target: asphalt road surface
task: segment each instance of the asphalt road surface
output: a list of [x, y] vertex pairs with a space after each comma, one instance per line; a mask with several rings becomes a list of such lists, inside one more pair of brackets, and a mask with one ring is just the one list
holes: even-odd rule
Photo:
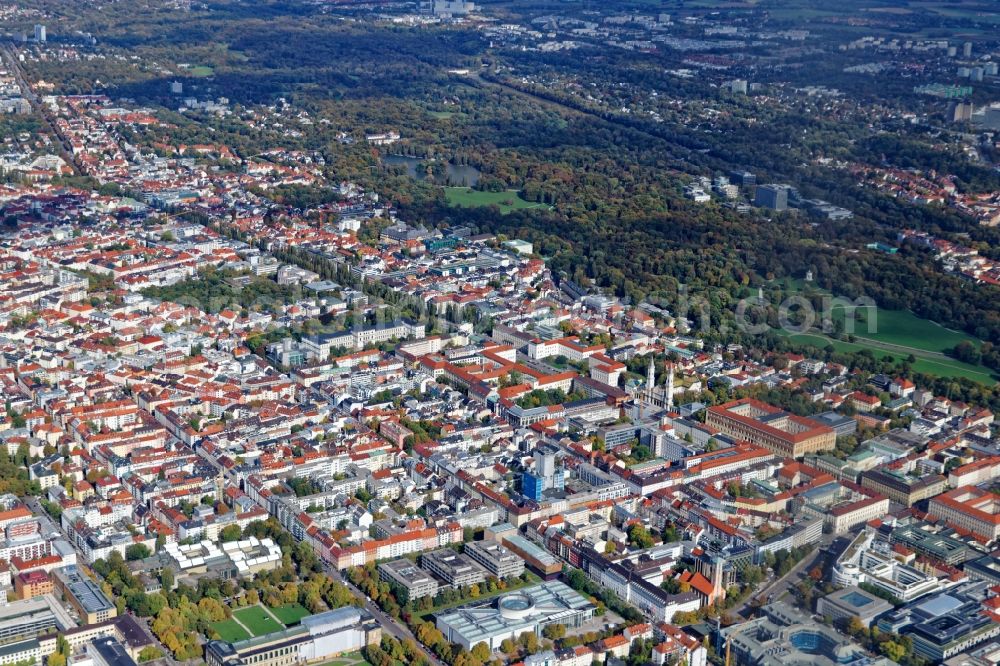
[[327, 563], [324, 564], [326, 571], [334, 580], [343, 584], [358, 598], [362, 600], [365, 608], [379, 623], [385, 631], [400, 641], [407, 639], [412, 640], [427, 660], [436, 666], [447, 666], [420, 643], [406, 626], [386, 614], [368, 597], [349, 581], [343, 578], [339, 571]]
[[800, 581], [802, 572], [811, 570], [814, 566], [823, 564], [828, 554], [828, 548], [837, 536], [824, 534], [816, 549], [805, 557], [783, 576], [764, 586], [755, 594], [750, 597], [741, 605], [731, 610], [748, 620], [752, 614], [751, 603], [755, 600], [763, 600], [765, 603], [768, 598], [779, 599]]

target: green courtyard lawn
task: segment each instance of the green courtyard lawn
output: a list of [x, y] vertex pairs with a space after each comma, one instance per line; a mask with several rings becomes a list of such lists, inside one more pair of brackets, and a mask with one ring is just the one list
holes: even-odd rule
[[372, 666], [361, 654], [360, 652], [352, 652], [340, 656], [328, 662], [323, 663], [319, 666]]
[[234, 619], [223, 620], [212, 624], [213, 629], [219, 634], [221, 640], [229, 642], [236, 642], [250, 638], [250, 634]]
[[255, 637], [282, 630], [285, 627], [279, 623], [266, 609], [259, 605], [233, 611], [233, 616], [249, 630]]
[[312, 614], [305, 607], [297, 603], [293, 603], [282, 606], [269, 609], [271, 613], [281, 622], [287, 626], [292, 626], [299, 623], [301, 619]]
[[497, 192], [480, 191], [467, 187], [445, 187], [445, 193], [447, 201], [451, 206], [466, 207], [477, 207], [497, 205], [504, 214], [516, 209], [549, 208], [549, 205], [527, 201], [521, 198], [517, 192], [512, 190]]

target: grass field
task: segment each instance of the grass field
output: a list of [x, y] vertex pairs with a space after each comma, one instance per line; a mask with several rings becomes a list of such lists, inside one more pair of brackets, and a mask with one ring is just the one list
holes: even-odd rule
[[250, 638], [250, 634], [235, 620], [229, 619], [211, 624], [219, 635], [221, 640], [229, 642], [234, 642]]
[[[967, 378], [989, 386], [996, 384], [996, 380], [988, 368], [968, 364], [949, 358], [922, 356], [920, 351], [914, 351], [913, 356], [917, 359], [912, 365], [913, 371], [946, 378]], [[889, 356], [898, 361], [906, 359], [910, 354], [904, 351], [891, 351], [865, 344], [862, 340], [854, 343], [831, 339], [817, 334], [790, 334], [790, 339], [799, 344], [811, 344], [821, 349], [831, 344], [838, 352], [855, 352], [867, 349], [877, 358]]]
[[446, 200], [450, 205], [462, 207], [475, 207], [496, 205], [505, 213], [515, 209], [550, 208], [544, 204], [529, 202], [521, 198], [516, 191], [494, 192], [479, 191], [466, 187], [445, 187]]
[[284, 627], [275, 620], [265, 609], [260, 606], [254, 606], [248, 608], [240, 609], [233, 612], [234, 617], [238, 619], [254, 636], [259, 636], [284, 629]]
[[269, 609], [271, 613], [281, 622], [287, 626], [291, 626], [299, 623], [302, 618], [311, 614], [307, 609], [298, 603], [294, 603], [279, 607]]
[[[912, 354], [917, 360], [912, 364], [914, 371], [947, 378], [966, 378], [991, 386], [997, 383], [996, 373], [981, 365], [971, 365], [943, 355], [945, 351], [966, 340], [979, 347], [981, 341], [965, 333], [948, 329], [932, 321], [921, 318], [908, 311], [879, 308], [875, 311], [871, 333], [868, 326], [871, 313], [869, 308], [859, 308], [855, 311], [854, 342], [830, 339], [819, 331], [801, 334], [784, 333], [796, 342], [823, 348], [830, 344], [840, 352], [854, 352], [868, 349], [878, 358], [889, 356], [897, 360], [904, 360]], [[787, 295], [807, 293], [822, 294], [826, 292], [799, 279], [781, 279], [781, 286]], [[835, 306], [830, 316], [838, 326], [844, 322], [844, 309]], [[818, 312], [816, 327], [821, 325]]]
[[192, 76], [199, 77], [208, 77], [213, 75], [214, 71], [212, 67], [202, 65], [198, 66], [191, 67], [189, 71]]
[[[933, 321], [921, 318], [906, 310], [890, 310], [878, 307], [870, 323], [870, 308], [857, 308], [855, 312], [853, 335], [859, 339], [869, 339], [888, 344], [932, 352], [941, 353], [963, 341], [967, 341], [979, 346], [981, 341], [965, 333], [948, 329]], [[800, 294], [804, 291], [820, 294], [830, 295], [823, 290], [797, 279], [787, 279], [782, 281], [784, 290], [788, 293]], [[834, 305], [830, 316], [838, 326], [844, 322], [845, 308]], [[817, 327], [822, 322], [816, 321]]]
[[[867, 321], [855, 320], [854, 335], [858, 338], [867, 338], [886, 343], [934, 352], [943, 352], [964, 341], [968, 341], [978, 346], [980, 341], [964, 333], [948, 329], [932, 321], [920, 318], [908, 311], [898, 310], [889, 310], [878, 308], [875, 314], [873, 332], [869, 333]], [[833, 319], [843, 319], [843, 310], [833, 312]]]
[[321, 666], [372, 666], [361, 654], [360, 652], [353, 652], [341, 656], [335, 659], [320, 665]]
[[931, 2], [927, 3], [917, 3], [919, 7], [948, 18], [970, 20], [987, 23], [1000, 23], [1000, 15], [996, 14], [995, 7], [988, 7], [982, 3], [966, 3], [966, 6], [946, 4], [939, 2]]
[[447, 111], [428, 111], [428, 115], [436, 119], [443, 120], [450, 119], [454, 117], [462, 118], [465, 114], [457, 112]]

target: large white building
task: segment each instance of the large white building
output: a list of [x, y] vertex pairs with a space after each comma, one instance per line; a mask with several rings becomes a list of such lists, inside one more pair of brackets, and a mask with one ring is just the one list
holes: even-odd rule
[[38, 664], [41, 660], [40, 642], [35, 638], [3, 645], [0, 651], [0, 665], [4, 665], [25, 664], [31, 662]]
[[8, 642], [28, 638], [53, 630], [61, 632], [75, 627], [76, 623], [64, 606], [53, 594], [46, 594], [40, 597], [16, 601], [0, 607], [0, 642]]
[[544, 627], [553, 624], [562, 624], [568, 627], [577, 627], [593, 616], [595, 605], [560, 581], [548, 581], [532, 587], [502, 596], [489, 605], [471, 604], [437, 616], [436, 626], [450, 642], [456, 643], [469, 650], [478, 643], [486, 643], [491, 650], [497, 650], [504, 639], [515, 639], [526, 631], [540, 636]]
[[874, 586], [905, 602], [911, 601], [926, 594], [939, 590], [942, 586], [936, 577], [927, 574], [896, 559], [886, 543], [875, 541], [873, 532], [862, 532], [851, 544], [838, 560], [833, 569], [833, 583], [844, 587], [855, 586], [866, 583]]
[[377, 645], [381, 640], [381, 627], [365, 610], [349, 606], [305, 617], [298, 626], [233, 643], [222, 641], [209, 641], [205, 646], [205, 661], [210, 666], [288, 666], [305, 663], [316, 663], [343, 653], [358, 651], [368, 645]]
[[200, 574], [209, 571], [227, 571], [242, 577], [250, 577], [257, 573], [272, 570], [280, 566], [282, 555], [281, 549], [273, 540], [251, 537], [244, 540], [221, 543], [221, 547], [207, 539], [184, 545], [175, 542], [167, 543], [163, 550], [171, 558], [177, 570], [186, 574]]
[[415, 339], [423, 339], [425, 335], [425, 325], [405, 320], [398, 320], [371, 327], [361, 327], [343, 332], [303, 338], [300, 344], [301, 351], [311, 359], [324, 360], [329, 358], [331, 350], [341, 347], [350, 350], [361, 350], [371, 344], [378, 344], [392, 340]]

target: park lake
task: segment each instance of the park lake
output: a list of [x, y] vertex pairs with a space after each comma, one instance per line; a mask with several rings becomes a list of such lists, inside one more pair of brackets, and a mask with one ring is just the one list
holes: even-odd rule
[[404, 166], [408, 176], [422, 180], [428, 180], [441, 185], [474, 187], [478, 182], [480, 177], [480, 172], [477, 168], [467, 165], [462, 165], [431, 159], [399, 155], [388, 155], [383, 158], [383, 162], [388, 166]]

